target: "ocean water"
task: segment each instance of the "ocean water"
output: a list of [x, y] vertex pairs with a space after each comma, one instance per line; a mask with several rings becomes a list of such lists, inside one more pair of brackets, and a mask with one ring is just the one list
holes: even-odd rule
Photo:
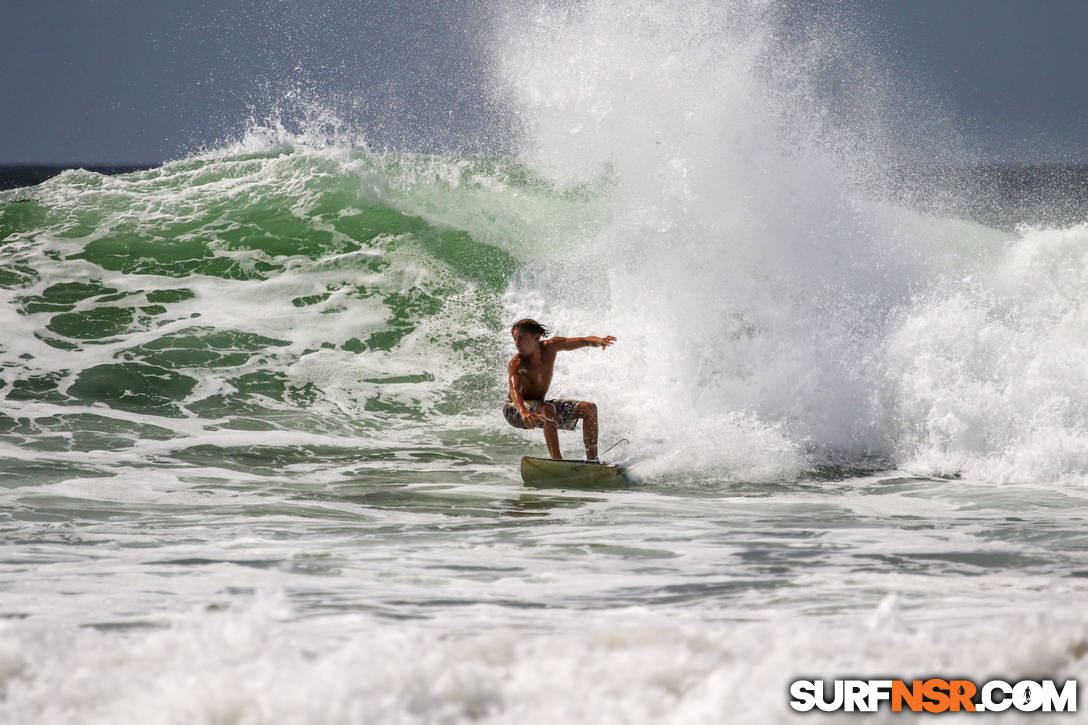
[[[494, 19], [495, 92], [521, 134], [517, 157], [440, 155], [368, 148], [364, 134], [316, 124], [256, 123], [240, 140], [154, 168], [110, 176], [77, 169], [0, 197], [0, 721], [16, 723], [789, 723], [788, 683], [796, 678], [964, 676], [973, 679], [1088, 678], [1088, 226], [1072, 192], [1030, 219], [1020, 208], [962, 204], [926, 177], [886, 179], [896, 140], [876, 104], [828, 117], [824, 75], [851, 36], [823, 23], [800, 33], [797, 18], [767, 2], [676, 6], [615, 0], [580, 7], [544, 6]], [[629, 490], [528, 489], [520, 483], [518, 457], [545, 450], [539, 434], [511, 430], [501, 418], [510, 321], [531, 314], [562, 335], [615, 334], [616, 346], [561, 355], [552, 392], [599, 403], [603, 444], [638, 480]], [[577, 455], [581, 436], [563, 434], [564, 453]], [[883, 711], [872, 722], [911, 719]]]

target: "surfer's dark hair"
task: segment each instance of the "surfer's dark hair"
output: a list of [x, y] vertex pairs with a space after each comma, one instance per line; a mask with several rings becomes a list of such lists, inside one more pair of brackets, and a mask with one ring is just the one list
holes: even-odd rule
[[512, 324], [511, 331], [512, 333], [520, 329], [533, 334], [538, 334], [544, 337], [548, 336], [549, 332], [545, 326], [538, 322], [530, 318], [523, 318]]

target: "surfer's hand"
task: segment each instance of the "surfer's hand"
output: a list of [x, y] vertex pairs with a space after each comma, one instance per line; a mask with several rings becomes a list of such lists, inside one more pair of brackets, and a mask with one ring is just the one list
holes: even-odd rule
[[546, 416], [541, 413], [530, 413], [526, 415], [523, 415], [523, 419], [528, 429], [533, 429], [538, 426], [543, 426], [547, 420]]
[[607, 336], [603, 338], [591, 338], [594, 342], [595, 345], [603, 349], [608, 347], [612, 345], [617, 339], [613, 336]]

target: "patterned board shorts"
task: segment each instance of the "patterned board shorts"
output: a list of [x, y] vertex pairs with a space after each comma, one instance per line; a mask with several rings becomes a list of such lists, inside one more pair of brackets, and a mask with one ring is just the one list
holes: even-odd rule
[[[535, 413], [544, 402], [553, 405], [556, 410], [556, 427], [563, 430], [574, 430], [578, 422], [577, 414], [578, 408], [582, 401], [563, 399], [552, 399], [544, 401], [525, 401], [527, 407], [531, 413]], [[514, 427], [525, 429], [526, 425], [516, 406], [508, 401], [503, 408], [503, 414], [509, 424]]]

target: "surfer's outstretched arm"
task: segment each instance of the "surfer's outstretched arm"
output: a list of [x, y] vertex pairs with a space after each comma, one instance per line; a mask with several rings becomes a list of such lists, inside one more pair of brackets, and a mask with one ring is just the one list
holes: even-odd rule
[[612, 336], [601, 337], [591, 336], [585, 337], [554, 337], [544, 343], [558, 351], [576, 350], [586, 347], [598, 347], [603, 349], [612, 345], [617, 339]]

